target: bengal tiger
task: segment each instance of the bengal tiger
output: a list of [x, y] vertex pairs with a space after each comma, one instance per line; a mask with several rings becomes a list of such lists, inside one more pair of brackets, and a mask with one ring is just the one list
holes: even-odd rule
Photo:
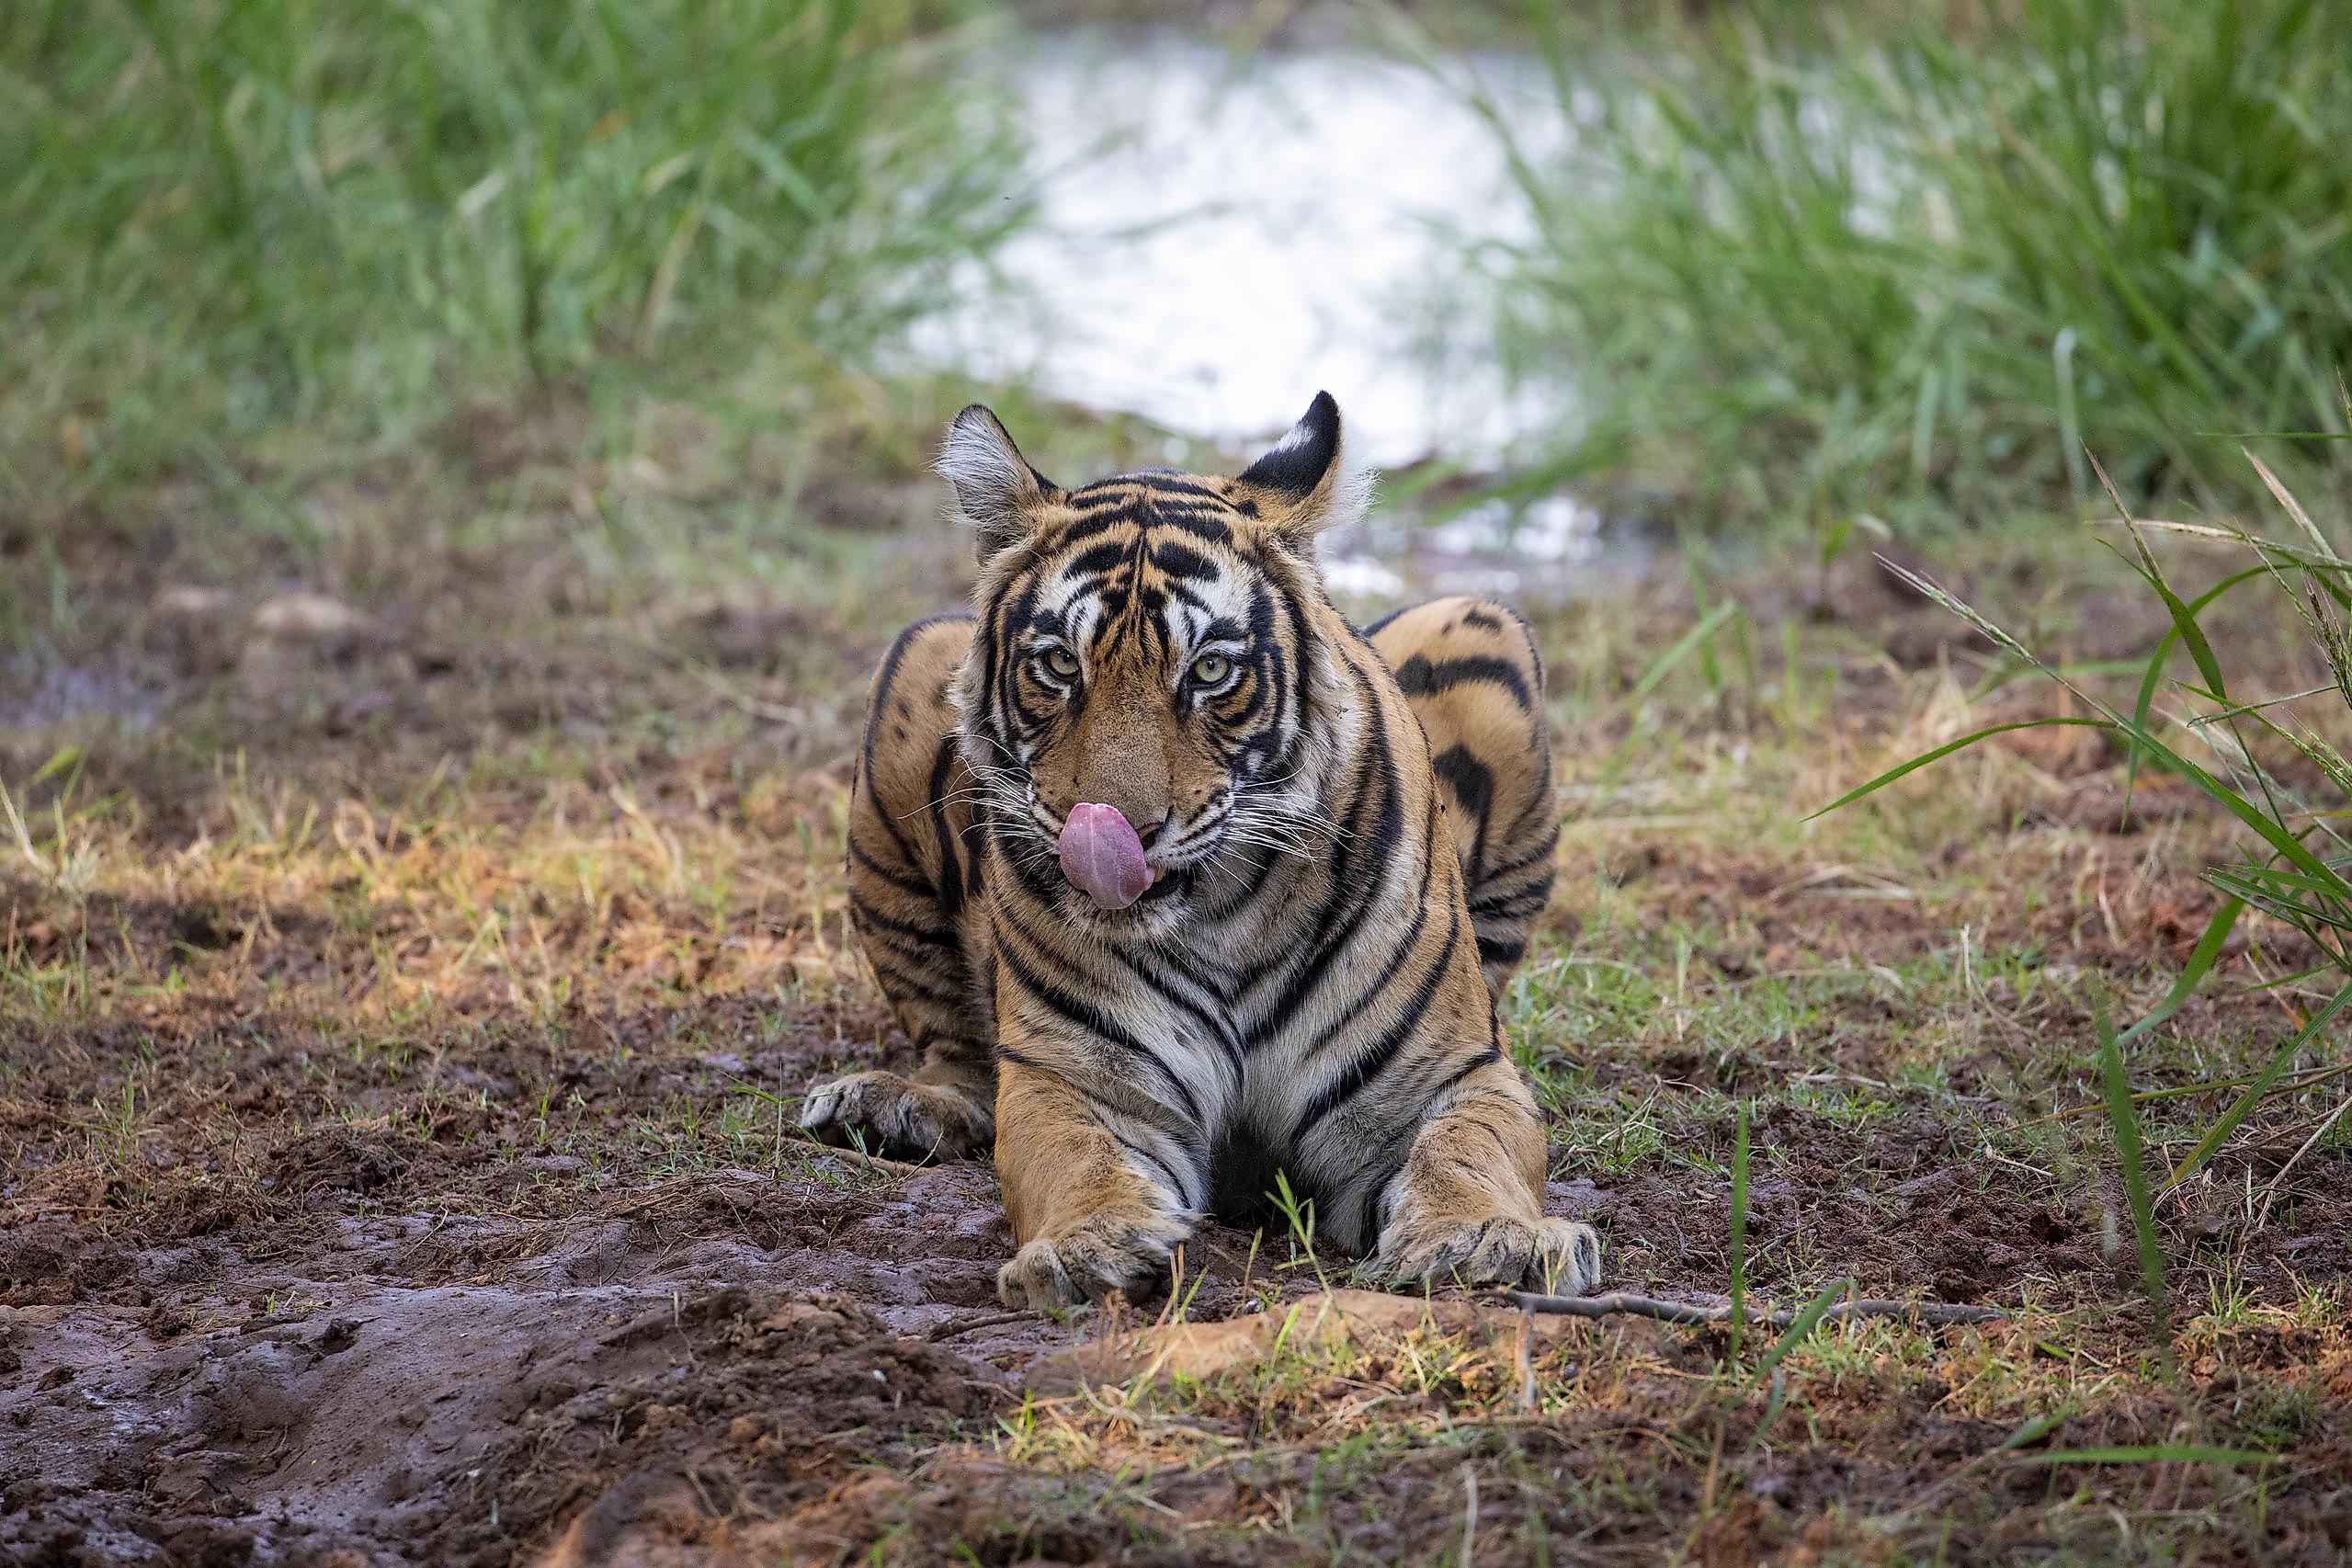
[[846, 868], [851, 915], [881, 987], [924, 1060], [914, 1076], [860, 1071], [812, 1090], [800, 1121], [817, 1135], [922, 1155], [994, 1154], [1017, 1251], [997, 1278], [1006, 1305], [1053, 1307], [1151, 1287], [1203, 1215], [1259, 1216], [1277, 1171], [1315, 1205], [1315, 1228], [1395, 1281], [1534, 1282], [1578, 1294], [1599, 1277], [1600, 1242], [1589, 1226], [1543, 1215], [1546, 1140], [1531, 1090], [1502, 1046], [1494, 998], [1550, 893], [1557, 831], [1540, 658], [1527, 623], [1503, 605], [1454, 597], [1399, 612], [1359, 631], [1325, 597], [1315, 552], [1317, 532], [1360, 513], [1367, 490], [1343, 464], [1340, 413], [1328, 393], [1238, 479], [1146, 470], [1064, 491], [1030, 466], [993, 413], [976, 403], [955, 417], [938, 465], [973, 532], [980, 566], [975, 611], [918, 621], [892, 643], [872, 684], [852, 796]]

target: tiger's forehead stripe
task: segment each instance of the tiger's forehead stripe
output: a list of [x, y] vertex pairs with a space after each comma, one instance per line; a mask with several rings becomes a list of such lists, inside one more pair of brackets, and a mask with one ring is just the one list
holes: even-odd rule
[[[1241, 616], [1261, 631], [1271, 618], [1260, 610], [1265, 590], [1249, 568], [1263, 564], [1255, 552], [1239, 546], [1233, 523], [1240, 515], [1224, 494], [1183, 476], [1153, 473], [1104, 481], [1067, 494], [1063, 502], [1073, 515], [1045, 528], [1030, 560], [1040, 609], [1034, 620], [1077, 619], [1083, 604], [1097, 612], [1085, 617], [1097, 646], [1115, 641], [1120, 628], [1133, 629], [1144, 645], [1158, 653], [1203, 639], [1207, 624]], [[1058, 624], [1051, 629], [1079, 636], [1075, 625]]]
[[1254, 517], [1255, 504], [1178, 474], [1144, 473], [1103, 480], [1067, 493], [1062, 499], [1074, 517], [1045, 547], [1061, 550], [1082, 539], [1120, 526], [1165, 527], [1197, 535], [1207, 542], [1231, 548], [1236, 540], [1230, 518]]

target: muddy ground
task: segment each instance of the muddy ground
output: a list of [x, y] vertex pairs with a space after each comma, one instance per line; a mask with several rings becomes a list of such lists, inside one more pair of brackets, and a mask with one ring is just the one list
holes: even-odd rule
[[[1691, 619], [1678, 564], [1608, 607], [1573, 600], [1543, 615], [1567, 784], [1562, 887], [1507, 1019], [1557, 1118], [1551, 1207], [1604, 1228], [1614, 1285], [1712, 1302], [1728, 1289], [1729, 1157], [1737, 1100], [1755, 1105], [1747, 1251], [1755, 1290], [1790, 1305], [1840, 1278], [1866, 1295], [1999, 1305], [2013, 1317], [1982, 1329], [1863, 1325], [1825, 1335], [1755, 1376], [1759, 1344], [1623, 1318], [1547, 1328], [1520, 1372], [1513, 1320], [1386, 1333], [1211, 1377], [1072, 1392], [1055, 1354], [1161, 1313], [1210, 1322], [1316, 1295], [1349, 1266], [1286, 1234], [1210, 1230], [1187, 1249], [1176, 1298], [1058, 1320], [1000, 1309], [992, 1284], [1011, 1240], [986, 1166], [903, 1167], [799, 1142], [790, 1100], [838, 1064], [907, 1058], [845, 938], [838, 826], [861, 674], [900, 619], [955, 597], [966, 569], [918, 486], [850, 506], [904, 525], [786, 543], [787, 566], [751, 583], [639, 561], [634, 574], [545, 532], [484, 543], [435, 531], [398, 476], [316, 496], [328, 542], [215, 555], [199, 494], [161, 498], [162, 525], [85, 518], [62, 550], [0, 534], [19, 605], [61, 574], [73, 606], [0, 665], [0, 771], [18, 816], [0, 874], [0, 1559], [43, 1564], [1461, 1561], [1482, 1562], [2343, 1561], [2352, 1538], [2352, 1157], [2325, 1118], [2334, 1079], [2268, 1103], [2206, 1176], [2162, 1205], [2169, 1329], [2153, 1331], [2096, 1096], [2090, 994], [2132, 1017], [2163, 993], [2215, 903], [2197, 878], [2227, 826], [2160, 779], [2126, 813], [2119, 757], [2064, 731], [1964, 764], [1876, 815], [1790, 825], [1919, 736], [2050, 699], [2037, 687], [1979, 691], [1983, 646], [1854, 560], [1827, 578], [1751, 564], [1737, 580], [1767, 649], [1798, 627], [1813, 707], [1725, 643], [1720, 681], [1686, 665], [1641, 710], [1619, 702]], [[2292, 1031], [2300, 993], [2256, 987], [2314, 960], [2294, 934], [2249, 923], [2220, 978], [2133, 1062], [2142, 1090], [2240, 1077]], [[2071, 600], [2016, 569], [1976, 566], [1971, 588], [2021, 603], [2085, 660], [2145, 648], [2162, 624], [2127, 598]], [[562, 508], [491, 435], [464, 449], [455, 490]], [[2181, 1154], [2225, 1090], [2151, 1103], [2155, 1153]]]

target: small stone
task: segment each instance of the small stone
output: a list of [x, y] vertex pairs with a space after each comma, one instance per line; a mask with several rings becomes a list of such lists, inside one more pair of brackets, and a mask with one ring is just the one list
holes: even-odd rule
[[372, 622], [365, 613], [338, 599], [316, 593], [300, 592], [270, 597], [256, 609], [250, 624], [255, 634], [288, 642], [322, 642], [356, 636], [369, 630]]
[[189, 621], [209, 621], [224, 618], [234, 607], [234, 596], [225, 589], [194, 585], [174, 585], [164, 587], [155, 596], [152, 608], [158, 617], [165, 619]]

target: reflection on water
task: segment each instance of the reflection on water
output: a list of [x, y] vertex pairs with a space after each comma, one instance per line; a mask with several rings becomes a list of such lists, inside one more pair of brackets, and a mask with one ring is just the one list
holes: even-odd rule
[[[1460, 260], [1465, 242], [1517, 240], [1529, 227], [1495, 140], [1456, 89], [1418, 68], [1358, 50], [1312, 50], [1238, 57], [1181, 35], [1079, 31], [1049, 38], [1007, 62], [1028, 120], [1041, 221], [1001, 253], [1003, 290], [972, 277], [962, 310], [925, 328], [913, 346], [921, 358], [993, 377], [1028, 375], [1043, 393], [1096, 407], [1135, 412], [1175, 429], [1236, 446], [1277, 437], [1322, 387], [1340, 400], [1355, 460], [1390, 467], [1436, 456], [1468, 468], [1497, 467], [1555, 412], [1544, 400], [1508, 390], [1493, 359], [1490, 315]], [[1569, 594], [1599, 550], [1599, 519], [1580, 503], [1554, 496], [1517, 514], [1494, 503], [1418, 532], [1390, 517], [1326, 544], [1334, 593], [1369, 599], [1464, 586], [1551, 597]], [[1560, 123], [1537, 63], [1502, 55], [1479, 59], [1478, 74], [1500, 105], [1526, 104], [1520, 127]]]
[[1452, 593], [1494, 594], [1531, 605], [1591, 597], [1623, 585], [1642, 574], [1652, 551], [1648, 541], [1629, 529], [1606, 528], [1600, 512], [1570, 495], [1553, 495], [1517, 507], [1497, 499], [1483, 502], [1441, 521], [1427, 521], [1409, 512], [1377, 512], [1362, 525], [1326, 536], [1321, 546], [1326, 584], [1335, 600], [1349, 609]]

